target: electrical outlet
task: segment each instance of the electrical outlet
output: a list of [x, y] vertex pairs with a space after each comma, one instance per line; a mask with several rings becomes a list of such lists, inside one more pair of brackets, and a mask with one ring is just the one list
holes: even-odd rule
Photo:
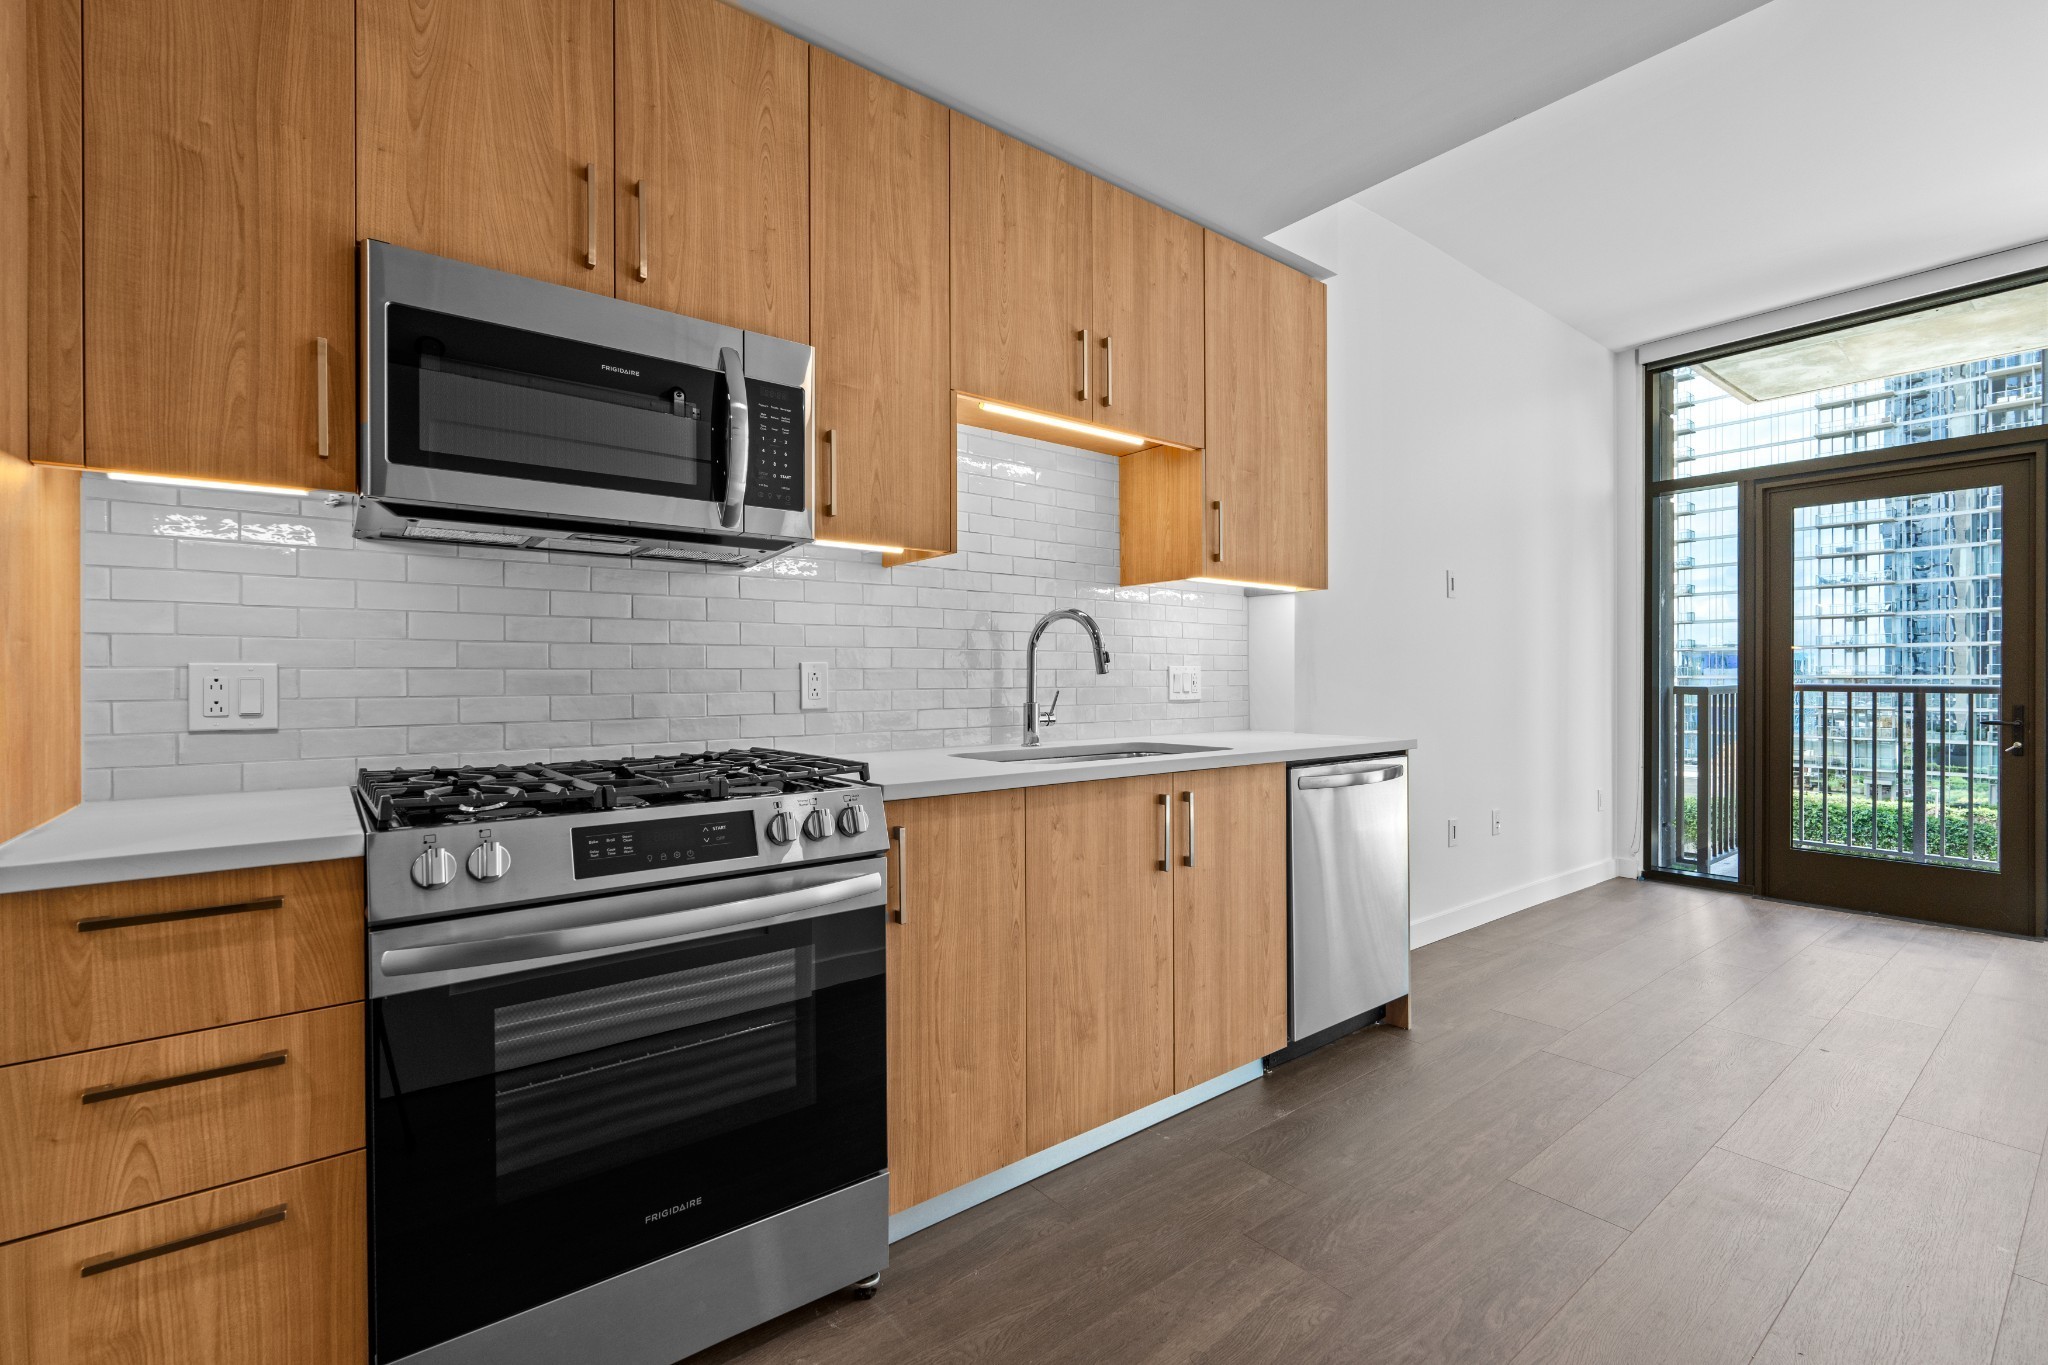
[[1490, 810], [1490, 835], [1496, 837], [1501, 835], [1503, 830], [1502, 812], [1497, 808]]
[[799, 666], [800, 680], [800, 710], [822, 710], [829, 708], [830, 690], [828, 665], [822, 662], [801, 662]]
[[1201, 696], [1201, 676], [1199, 666], [1169, 666], [1169, 702], [1198, 701]]
[[278, 729], [278, 666], [273, 663], [193, 663], [188, 669], [188, 731], [192, 733], [222, 731], [265, 731]]
[[1445, 579], [1446, 595], [1447, 599], [1456, 599], [1458, 594], [1457, 576], [1455, 571], [1446, 570]]
[[1447, 847], [1456, 848], [1459, 843], [1459, 821], [1455, 818], [1447, 820]]

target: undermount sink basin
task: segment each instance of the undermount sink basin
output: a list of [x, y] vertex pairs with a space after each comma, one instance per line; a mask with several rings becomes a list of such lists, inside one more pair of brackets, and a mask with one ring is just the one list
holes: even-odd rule
[[1093, 761], [1137, 758], [1223, 751], [1226, 746], [1213, 746], [1144, 741], [1129, 741], [1057, 746], [1052, 745], [980, 752], [961, 752], [958, 757], [994, 762], [1055, 761]]

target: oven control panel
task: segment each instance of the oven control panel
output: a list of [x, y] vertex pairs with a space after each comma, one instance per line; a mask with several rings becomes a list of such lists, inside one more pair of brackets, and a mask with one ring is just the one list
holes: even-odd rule
[[577, 879], [686, 867], [757, 856], [759, 851], [753, 811], [742, 809], [717, 814], [638, 821], [576, 828], [572, 834], [574, 874]]

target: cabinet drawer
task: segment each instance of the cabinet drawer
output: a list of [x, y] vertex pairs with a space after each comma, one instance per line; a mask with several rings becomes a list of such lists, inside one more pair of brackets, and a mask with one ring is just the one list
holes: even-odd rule
[[0, 896], [0, 1065], [359, 1000], [363, 997], [363, 890], [360, 858]]
[[0, 1358], [16, 1365], [359, 1365], [368, 1358], [362, 1156], [350, 1154], [0, 1247]]
[[0, 1242], [350, 1151], [363, 1145], [362, 1010], [349, 1005], [0, 1068]]

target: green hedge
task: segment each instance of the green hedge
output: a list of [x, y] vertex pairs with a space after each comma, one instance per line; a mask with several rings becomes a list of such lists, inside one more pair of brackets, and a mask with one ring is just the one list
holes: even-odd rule
[[[1838, 844], [1847, 833], [1853, 846], [1869, 849], [1874, 819], [1879, 850], [1911, 849], [1911, 807], [1900, 810], [1887, 803], [1876, 807], [1860, 799], [1856, 804], [1852, 822], [1846, 798], [1837, 794], [1824, 801], [1810, 795], [1804, 804], [1803, 838], [1816, 843], [1823, 839], [1822, 819], [1825, 815], [1828, 835]], [[1979, 805], [1974, 829], [1952, 805], [1945, 825], [1934, 809], [1926, 815], [1926, 831], [1930, 852], [1960, 860], [1970, 851], [1973, 836], [1975, 860], [1994, 861], [1998, 858], [1998, 809]], [[1691, 845], [1697, 834], [1696, 798], [1688, 796], [1684, 802], [1684, 840]], [[1901, 838], [1900, 818], [1905, 826]]]

